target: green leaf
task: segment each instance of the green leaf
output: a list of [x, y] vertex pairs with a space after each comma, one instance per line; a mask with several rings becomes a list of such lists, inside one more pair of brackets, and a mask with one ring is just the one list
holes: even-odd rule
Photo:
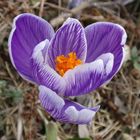
[[52, 122], [49, 122], [46, 126], [46, 132], [47, 140], [57, 140], [57, 131], [58, 129], [56, 123]]

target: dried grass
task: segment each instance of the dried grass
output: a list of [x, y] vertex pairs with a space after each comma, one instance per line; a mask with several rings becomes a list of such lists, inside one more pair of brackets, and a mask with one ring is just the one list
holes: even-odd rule
[[[119, 0], [115, 3], [109, 1], [103, 2], [92, 1], [92, 7], [89, 8], [89, 4], [87, 1], [82, 8], [80, 6], [73, 10], [67, 9], [67, 1], [59, 1], [59, 3], [54, 0], [50, 2], [43, 0], [40, 1], [36, 0], [16, 0], [0, 0], [0, 71], [0, 136], [1, 140], [13, 140], [17, 138], [17, 140], [36, 140], [45, 139], [43, 124], [53, 120], [47, 113], [43, 111], [38, 102], [38, 92], [36, 87], [21, 79], [13, 68], [10, 61], [7, 48], [7, 42], [13, 18], [17, 15], [24, 12], [30, 12], [40, 16], [50, 21], [56, 29], [57, 29], [68, 16], [73, 16], [79, 18], [85, 26], [92, 22], [101, 21], [111, 21], [122, 24], [127, 29], [128, 37], [127, 43], [130, 49], [134, 46], [139, 46], [140, 34], [140, 27], [139, 23], [140, 17], [140, 3], [137, 1], [131, 1], [125, 0], [127, 3], [119, 3]], [[137, 139], [140, 135], [140, 71], [134, 68], [130, 59], [123, 66], [121, 70], [109, 84], [104, 86], [90, 94], [82, 97], [84, 99], [78, 99], [84, 104], [90, 106], [101, 104], [101, 110], [97, 114], [92, 124], [88, 125], [88, 130], [91, 138], [95, 140], [126, 140], [132, 137], [132, 140]], [[77, 125], [61, 124], [63, 123], [56, 122], [58, 127], [58, 138], [61, 140], [65, 140], [79, 134], [78, 131]], [[18, 89], [22, 90], [21, 98], [17, 97]]]

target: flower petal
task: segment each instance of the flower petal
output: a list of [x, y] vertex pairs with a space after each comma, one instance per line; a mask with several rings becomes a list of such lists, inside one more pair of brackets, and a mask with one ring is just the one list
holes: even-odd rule
[[[65, 85], [64, 79], [53, 69], [48, 65], [44, 58], [44, 55], [46, 55], [48, 49], [49, 43], [49, 42], [50, 41], [46, 40], [42, 42], [37, 45], [34, 50], [32, 56], [32, 70], [33, 76], [38, 85], [43, 85], [51, 89], [60, 94], [64, 93], [64, 89]], [[41, 45], [44, 44], [45, 44], [45, 46]], [[45, 42], [47, 43], [44, 43]]]
[[90, 92], [95, 89], [99, 86], [101, 85], [104, 74], [104, 65], [102, 60], [100, 59], [98, 60], [93, 62], [88, 64], [89, 63], [81, 65], [80, 65], [76, 67], [72, 70], [67, 71], [64, 76], [64, 78], [66, 82], [66, 90], [64, 95], [67, 96], [76, 96], [89, 93]]
[[45, 61], [45, 56], [46, 56], [49, 45], [49, 40], [47, 39], [43, 41], [42, 41], [38, 44], [37, 44], [33, 50], [32, 57], [31, 57], [33, 60], [34, 62], [34, 60], [37, 61], [38, 64], [48, 63]]
[[68, 55], [68, 53], [73, 52], [75, 52], [78, 58], [84, 61], [85, 61], [86, 58], [87, 46], [84, 30], [84, 29], [78, 20], [70, 18], [63, 24], [63, 25], [56, 33], [51, 42], [50, 46], [48, 50], [48, 54], [46, 59], [48, 60], [49, 65], [53, 68], [55, 68], [55, 61], [57, 56], [62, 55]]
[[105, 73], [106, 75], [110, 74], [110, 73], [112, 70], [114, 62], [114, 55], [111, 53], [105, 53], [101, 55], [96, 59], [102, 59], [105, 67], [104, 70], [105, 68]]
[[56, 92], [60, 95], [64, 93], [65, 86], [65, 82], [63, 78], [53, 70], [50, 66], [46, 64], [42, 65], [40, 65], [36, 63], [34, 63], [34, 72], [36, 77], [36, 81], [37, 81], [39, 85], [43, 85], [51, 89]]
[[113, 64], [113, 55], [109, 54], [105, 54], [101, 56], [98, 59], [91, 63], [87, 63], [82, 65], [80, 65], [76, 67], [72, 70], [67, 71], [64, 76], [64, 78], [66, 82], [66, 89], [64, 95], [67, 96], [76, 96], [89, 93], [90, 92], [94, 90], [98, 87], [102, 85], [105, 81], [107, 76], [109, 75], [112, 70]]
[[9, 46], [9, 52], [12, 63], [16, 69], [20, 74], [20, 75], [24, 75], [21, 77], [26, 77], [26, 79], [33, 81], [34, 81], [33, 75], [32, 74], [32, 70], [30, 58], [32, 54], [33, 50], [37, 44], [46, 39], [50, 40], [52, 37], [54, 33], [54, 31], [50, 24], [46, 21], [41, 18], [31, 14], [26, 13], [18, 16], [14, 19], [13, 27], [10, 35], [8, 44]]
[[86, 62], [91, 62], [93, 61], [102, 54], [105, 53], [112, 53], [114, 57], [114, 65], [112, 71], [108, 77], [106, 78], [109, 79], [119, 70], [120, 66], [122, 63], [123, 56], [123, 52], [122, 49], [125, 44], [127, 36], [125, 31], [123, 27], [117, 24], [106, 22], [97, 22], [99, 23], [92, 24], [88, 26], [85, 28], [85, 32], [87, 40], [88, 51], [87, 52], [87, 57]]
[[46, 111], [50, 113], [50, 114], [53, 118], [62, 122], [64, 122], [76, 124], [86, 124], [91, 122], [93, 117], [94, 117], [96, 112], [99, 110], [100, 106], [98, 106], [91, 108], [87, 108], [79, 104], [68, 100], [64, 100], [54, 92], [50, 89], [47, 88], [43, 86], [40, 86], [39, 89], [40, 90], [39, 97], [41, 104], [45, 109]]

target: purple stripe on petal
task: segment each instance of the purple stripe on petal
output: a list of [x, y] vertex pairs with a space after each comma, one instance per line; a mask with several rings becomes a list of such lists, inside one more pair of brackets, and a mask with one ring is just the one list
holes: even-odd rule
[[126, 40], [127, 36], [125, 31], [123, 27], [117, 24], [106, 22], [97, 22], [99, 23], [92, 24], [88, 26], [85, 28], [85, 32], [87, 40], [88, 47], [87, 56], [86, 62], [91, 62], [95, 60], [96, 58], [105, 53], [112, 53], [114, 57], [114, 65], [112, 71], [108, 77], [106, 78], [108, 79], [112, 78], [113, 75], [117, 72], [120, 67], [122, 61], [123, 55], [122, 47], [125, 45]]
[[106, 79], [108, 76], [112, 71], [113, 66], [114, 62], [114, 59], [113, 54], [109, 53], [105, 54], [103, 54], [97, 58], [94, 62], [90, 63], [85, 63], [87, 64], [80, 65], [76, 67], [72, 70], [69, 70], [69, 71], [65, 73], [64, 78], [66, 82], [66, 87], [65, 94], [63, 95], [68, 96], [76, 96], [89, 93], [90, 92], [94, 90], [98, 87], [102, 85], [106, 80]]
[[[106, 79], [107, 81], [112, 79], [115, 74], [119, 71], [124, 61], [125, 55], [125, 51], [123, 47], [119, 56], [118, 55], [118, 60], [115, 60], [117, 61], [113, 63], [115, 63], [110, 74], [108, 75]], [[120, 56], [121, 58], [119, 62], [119, 60]], [[116, 64], [116, 65], [115, 66], [115, 64]]]
[[47, 64], [41, 65], [37, 64], [34, 60], [34, 72], [36, 75], [36, 79], [39, 85], [43, 85], [51, 89], [56, 92], [60, 95], [64, 93], [65, 87], [65, 82], [63, 78], [58, 74], [48, 65]]
[[[65, 82], [63, 78], [53, 69], [48, 65], [44, 58], [44, 54], [46, 55], [47, 53], [49, 42], [50, 41], [47, 40], [43, 41], [36, 46], [33, 52], [32, 57], [32, 71], [34, 78], [38, 85], [43, 85], [53, 90], [59, 94], [63, 94], [64, 92], [65, 86]], [[45, 44], [45, 46], [42, 45]]]
[[114, 55], [122, 48], [126, 41], [126, 33], [124, 29], [120, 25], [111, 23], [109, 22], [99, 22], [92, 24], [88, 26], [85, 28], [85, 32], [87, 40], [88, 47], [87, 56], [86, 62], [90, 62], [94, 61], [97, 57], [104, 53], [109, 53], [109, 52], [114, 54]]
[[64, 76], [63, 76], [66, 82], [66, 90], [64, 95], [67, 96], [76, 96], [89, 93], [90, 92], [100, 86], [104, 77], [104, 72], [105, 72], [103, 60], [99, 59], [91, 63], [87, 63], [82, 65], [80, 65], [76, 67], [72, 70], [67, 71]]
[[41, 18], [31, 14], [26, 13], [18, 16], [14, 19], [14, 21], [11, 33], [9, 39], [8, 44], [9, 48], [9, 52], [12, 63], [19, 73], [28, 79], [32, 81], [34, 81], [34, 78], [32, 74], [32, 70], [30, 58], [32, 54], [34, 48], [37, 44], [46, 39], [50, 40], [52, 37], [54, 33], [54, 31], [50, 24], [46, 21]]
[[71, 52], [75, 52], [79, 60], [80, 58], [83, 61], [85, 61], [86, 58], [87, 46], [84, 30], [84, 29], [78, 20], [70, 18], [63, 24], [63, 25], [56, 33], [52, 40], [50, 46], [48, 50], [48, 54], [46, 58], [48, 61], [49, 65], [53, 68], [55, 68], [55, 61], [57, 56], [62, 55], [66, 56]]
[[43, 107], [49, 111], [52, 111], [53, 109], [57, 111], [61, 112], [62, 109], [65, 104], [64, 100], [53, 91], [50, 89], [44, 86], [39, 86], [39, 92], [40, 90], [39, 97], [39, 98]]
[[55, 119], [59, 121], [64, 122], [76, 124], [86, 124], [90, 123], [95, 115], [95, 113], [99, 110], [100, 106], [97, 106], [92, 108], [88, 108], [83, 106], [79, 104], [68, 100], [64, 100], [54, 92], [51, 90], [43, 86], [40, 86], [39, 88], [40, 94], [39, 92], [39, 97], [41, 104], [50, 115]]

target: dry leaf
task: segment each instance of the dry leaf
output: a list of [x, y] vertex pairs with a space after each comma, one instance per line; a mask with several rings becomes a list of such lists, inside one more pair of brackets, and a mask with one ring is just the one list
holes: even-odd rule
[[122, 136], [123, 139], [121, 140], [134, 140], [134, 138], [132, 138], [129, 134], [125, 133], [123, 133]]

